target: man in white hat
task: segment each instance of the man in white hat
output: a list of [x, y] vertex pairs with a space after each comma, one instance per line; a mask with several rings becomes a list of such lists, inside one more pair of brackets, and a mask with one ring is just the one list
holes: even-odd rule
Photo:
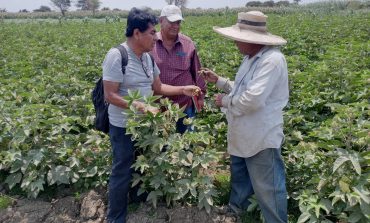
[[285, 171], [281, 154], [281, 145], [284, 139], [283, 128], [283, 108], [287, 105], [289, 94], [287, 64], [284, 56], [276, 46], [287, 43], [283, 38], [268, 33], [266, 27], [266, 15], [259, 11], [239, 12], [237, 24], [226, 28], [214, 27], [214, 31], [234, 41], [240, 52], [245, 56], [233, 82], [219, 76], [208, 68], [201, 71], [207, 81], [215, 83], [218, 88], [223, 90], [228, 94], [216, 94], [215, 99], [216, 105], [225, 111], [228, 123], [228, 152], [231, 157], [231, 190], [229, 206], [233, 211], [239, 213], [247, 208], [250, 203], [248, 198], [255, 194], [263, 215], [267, 223], [287, 222], [287, 195], [285, 183]]
[[[174, 5], [167, 5], [162, 9], [159, 20], [160, 26], [160, 31], [154, 47], [151, 52], [160, 70], [160, 78], [162, 83], [174, 86], [180, 86], [189, 84], [198, 86], [201, 88], [202, 92], [197, 99], [193, 101], [191, 97], [185, 95], [169, 96], [168, 98], [182, 107], [185, 106], [186, 108], [184, 112], [187, 117], [194, 117], [197, 110], [203, 106], [204, 97], [206, 90], [206, 85], [202, 77], [197, 74], [201, 66], [195, 46], [192, 40], [185, 35], [180, 33], [181, 22], [184, 20], [180, 8]], [[177, 131], [181, 133], [185, 132], [190, 127], [183, 124], [183, 119], [180, 119], [177, 123]]]

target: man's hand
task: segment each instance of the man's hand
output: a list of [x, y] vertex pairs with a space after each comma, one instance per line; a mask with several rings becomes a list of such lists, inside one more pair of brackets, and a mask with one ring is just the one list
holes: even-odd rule
[[201, 109], [204, 108], [204, 100], [201, 96], [199, 99], [198, 97], [198, 104]]
[[215, 103], [217, 107], [223, 107], [222, 102], [222, 100], [225, 95], [226, 94], [216, 94], [215, 97]]
[[159, 111], [159, 109], [155, 107], [151, 106], [146, 106], [146, 111], [144, 112], [149, 112], [153, 114], [154, 115], [156, 115]]
[[134, 101], [133, 104], [137, 110], [138, 110], [143, 113], [145, 113], [149, 112], [155, 115], [156, 114], [159, 112], [159, 109], [155, 107], [148, 105], [147, 105], [143, 103], [138, 101]]
[[199, 96], [197, 95], [201, 94], [201, 90], [198, 86], [192, 85], [186, 85], [188, 86], [184, 86], [183, 93], [184, 95], [189, 96]]
[[211, 83], [216, 83], [219, 77], [216, 73], [211, 70], [207, 68], [201, 68], [201, 70], [197, 73], [200, 75], [207, 81]]

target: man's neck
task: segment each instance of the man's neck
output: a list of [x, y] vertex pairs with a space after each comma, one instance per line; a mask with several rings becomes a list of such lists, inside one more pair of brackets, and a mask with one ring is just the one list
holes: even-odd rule
[[261, 51], [264, 46], [265, 45], [260, 45], [256, 44], [254, 48], [253, 46], [253, 48], [249, 54], [249, 58], [252, 58], [253, 57]]
[[161, 34], [163, 42], [165, 42], [167, 44], [173, 44], [171, 45], [175, 44], [176, 41], [178, 37], [178, 34], [177, 36], [167, 35], [165, 35], [167, 34], [161, 31]]
[[128, 38], [127, 37], [127, 41], [126, 41], [128, 46], [135, 54], [135, 56], [136, 54], [138, 58], [142, 58], [141, 57], [144, 52], [142, 49], [141, 51], [141, 49], [135, 41], [134, 39]]

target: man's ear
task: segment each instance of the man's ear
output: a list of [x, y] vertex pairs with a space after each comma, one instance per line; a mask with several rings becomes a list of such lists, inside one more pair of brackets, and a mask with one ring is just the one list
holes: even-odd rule
[[136, 39], [140, 39], [140, 30], [137, 28], [135, 28], [133, 32], [133, 37]]

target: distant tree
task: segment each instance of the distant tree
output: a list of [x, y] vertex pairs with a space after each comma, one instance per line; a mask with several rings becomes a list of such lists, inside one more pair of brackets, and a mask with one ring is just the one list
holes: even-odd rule
[[282, 7], [280, 6], [285, 6], [285, 7], [290, 5], [289, 1], [280, 1], [278, 2], [274, 5], [278, 6]]
[[4, 13], [7, 12], [6, 8], [0, 8], [0, 13]]
[[61, 12], [64, 18], [65, 14], [65, 13], [71, 5], [71, 1], [69, 0], [50, 0], [54, 6], [58, 8]]
[[114, 8], [113, 11], [120, 11], [122, 10], [118, 8]]
[[262, 6], [267, 7], [274, 7], [275, 4], [273, 0], [271, 0], [263, 2]]
[[80, 9], [83, 10], [88, 10], [87, 0], [78, 0], [75, 6]]
[[172, 4], [177, 6], [181, 8], [185, 8], [186, 4], [187, 6], [188, 1], [186, 0], [166, 0], [166, 2], [170, 5]]
[[23, 9], [18, 11], [21, 13], [26, 13], [30, 12], [26, 9]]
[[87, 0], [88, 5], [88, 9], [92, 11], [93, 13], [94, 16], [96, 11], [100, 6], [101, 4], [100, 0]]
[[76, 7], [81, 9], [82, 10], [90, 10], [94, 13], [92, 14], [95, 15], [95, 11], [100, 7], [101, 3], [99, 0], [78, 0], [76, 6]]
[[108, 7], [104, 7], [100, 10], [103, 11], [110, 11], [110, 8]]
[[300, 1], [301, 3], [301, 0], [292, 0], [296, 3], [294, 4], [299, 4]]
[[262, 6], [262, 2], [258, 1], [251, 1], [247, 3], [246, 6], [247, 7], [258, 7]]
[[40, 8], [38, 9], [32, 10], [35, 12], [50, 12], [51, 10], [51, 8], [47, 6], [40, 6]]

